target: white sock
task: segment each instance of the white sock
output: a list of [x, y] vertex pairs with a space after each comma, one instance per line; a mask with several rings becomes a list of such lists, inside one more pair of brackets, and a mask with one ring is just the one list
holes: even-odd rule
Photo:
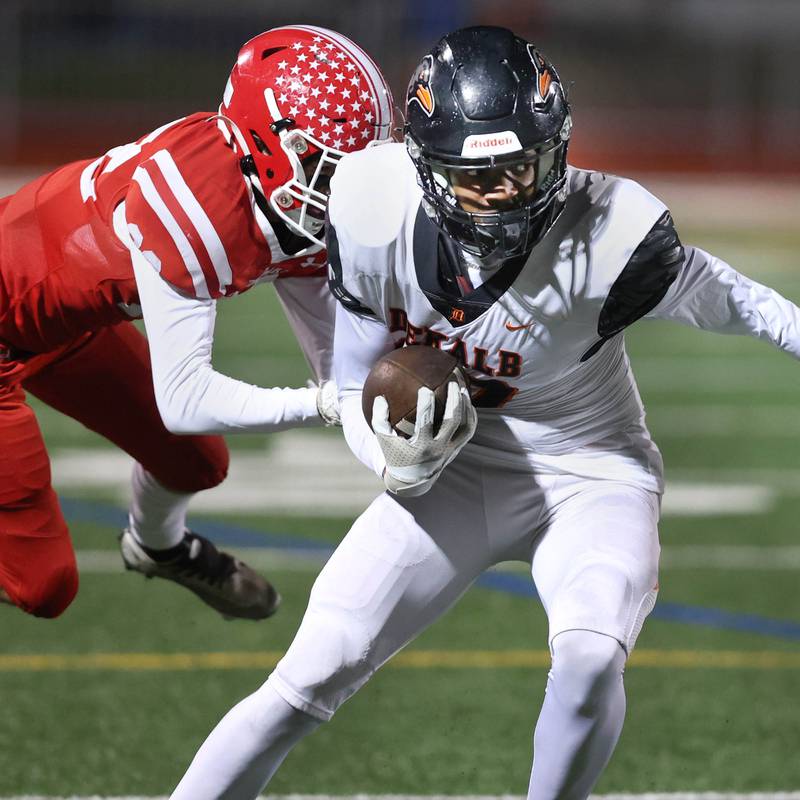
[[138, 463], [135, 463], [132, 474], [132, 497], [129, 509], [129, 528], [140, 543], [146, 547], [157, 550], [164, 550], [178, 545], [184, 537], [187, 509], [193, 494], [173, 492], [162, 485]]
[[287, 704], [269, 684], [265, 683], [262, 687], [232, 708], [213, 730], [199, 750], [186, 773], [169, 800], [254, 800], [278, 768], [292, 747], [301, 739], [319, 726], [321, 722]]
[[534, 733], [534, 760], [528, 795], [529, 800], [585, 800], [608, 762], [619, 738], [625, 716], [626, 702], [622, 677], [626, 656], [620, 644], [611, 637], [583, 630], [573, 630], [559, 633], [553, 641], [553, 663], [548, 678], [545, 698]]

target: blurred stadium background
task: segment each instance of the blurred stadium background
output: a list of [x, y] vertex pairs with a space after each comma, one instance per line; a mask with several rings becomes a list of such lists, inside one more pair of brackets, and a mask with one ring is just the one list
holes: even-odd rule
[[[438, 0], [292, 0], [0, 0], [0, 195], [63, 160], [94, 156], [187, 112], [215, 108], [240, 43], [263, 29], [294, 22], [340, 29], [364, 46], [383, 68], [399, 101], [411, 68], [444, 31], [467, 24], [502, 24], [535, 41], [559, 68], [574, 105], [573, 164], [634, 176], [669, 203], [685, 240], [714, 252], [748, 274], [800, 300], [800, 82], [796, 81], [800, 12], [797, 0]], [[332, 431], [233, 439], [233, 472], [225, 486], [198, 501], [197, 527], [272, 572], [287, 599], [281, 615], [264, 625], [227, 625], [177, 590], [120, 574], [113, 536], [122, 523], [129, 461], [78, 425], [36, 405], [83, 570], [81, 595], [64, 618], [49, 624], [0, 610], [0, 795], [164, 795], [174, 784], [208, 730], [233, 702], [256, 687], [291, 639], [319, 564], [377, 488]], [[722, 339], [657, 324], [639, 324], [627, 337], [654, 434], [664, 453], [669, 476], [662, 529], [664, 556], [661, 598], [629, 669], [629, 719], [618, 751], [599, 792], [799, 790], [800, 664], [798, 398], [800, 373], [789, 359], [755, 342]], [[519, 795], [526, 789], [532, 727], [546, 674], [545, 619], [522, 572], [488, 579], [292, 756], [272, 786], [274, 792]], [[214, 362], [231, 375], [262, 384], [300, 385], [307, 372], [268, 286], [221, 306]]]

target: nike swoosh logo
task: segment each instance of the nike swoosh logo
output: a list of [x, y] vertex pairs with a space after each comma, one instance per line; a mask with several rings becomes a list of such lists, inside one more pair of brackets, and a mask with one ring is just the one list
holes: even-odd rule
[[513, 332], [529, 328], [533, 326], [536, 322], [532, 322], [525, 324], [519, 325], [515, 325], [509, 322], [505, 324], [506, 329]]

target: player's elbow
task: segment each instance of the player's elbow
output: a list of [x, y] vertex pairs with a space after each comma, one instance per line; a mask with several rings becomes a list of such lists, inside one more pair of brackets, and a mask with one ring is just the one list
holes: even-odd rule
[[202, 428], [188, 420], [177, 417], [162, 414], [162, 420], [167, 430], [171, 433], [177, 435], [194, 435], [206, 433]]
[[157, 396], [157, 406], [164, 426], [171, 434], [182, 435], [202, 434], [208, 432], [197, 417], [189, 412], [185, 403], [179, 402], [173, 397], [161, 397]]
[[156, 404], [164, 426], [169, 432], [178, 435], [191, 435], [215, 433], [216, 427], [208, 414], [204, 412], [204, 401], [207, 385], [204, 371], [200, 370], [184, 371], [172, 380], [161, 385], [155, 384], [155, 394]]

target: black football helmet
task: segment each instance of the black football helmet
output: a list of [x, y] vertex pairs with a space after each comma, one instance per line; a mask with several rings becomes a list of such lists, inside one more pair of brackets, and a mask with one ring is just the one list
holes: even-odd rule
[[529, 253], [549, 229], [562, 210], [566, 199], [566, 156], [572, 126], [569, 105], [556, 70], [533, 45], [504, 28], [480, 26], [458, 30], [443, 37], [415, 70], [407, 90], [405, 142], [418, 171], [425, 210], [436, 225], [468, 251], [487, 263]]

